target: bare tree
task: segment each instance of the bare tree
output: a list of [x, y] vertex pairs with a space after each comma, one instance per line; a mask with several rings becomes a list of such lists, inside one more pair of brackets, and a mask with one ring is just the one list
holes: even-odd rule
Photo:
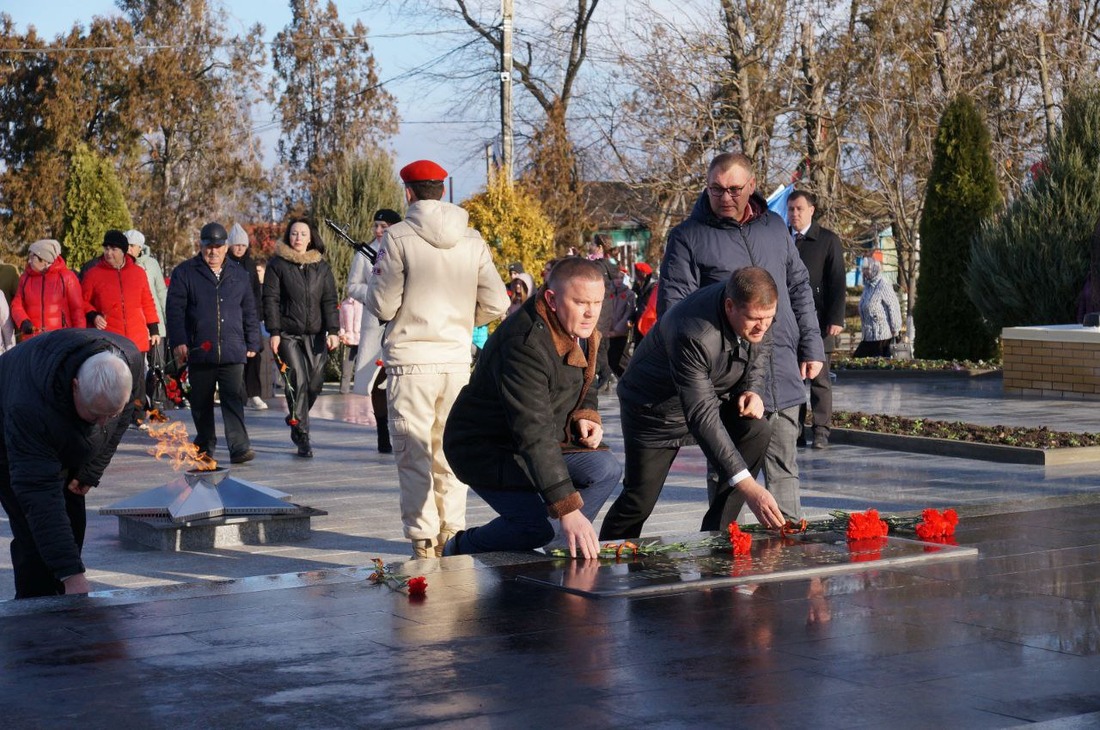
[[745, 6], [724, 0], [716, 6], [712, 1], [679, 6], [676, 19], [666, 15], [653, 3], [641, 4], [618, 35], [615, 57], [619, 67], [612, 78], [623, 91], [604, 100], [599, 116], [601, 130], [617, 172], [654, 204], [640, 216], [649, 224], [652, 243], [648, 258], [658, 260], [667, 230], [686, 216], [702, 191], [706, 166], [717, 151], [744, 151], [756, 161], [759, 187], [765, 191], [775, 176], [785, 180], [796, 169], [801, 154], [790, 145], [790, 86], [796, 63], [789, 23], [784, 18], [794, 5], [783, 0], [753, 0]]
[[287, 191], [287, 198], [309, 201], [328, 177], [339, 174], [344, 158], [368, 154], [397, 130], [396, 104], [392, 96], [379, 85], [375, 61], [365, 26], [358, 20], [349, 28], [341, 21], [335, 4], [330, 0], [323, 5], [317, 0], [289, 0], [293, 19], [276, 35], [273, 47], [275, 77], [271, 80], [271, 90], [279, 110], [282, 133], [278, 146], [281, 160], [294, 171], [296, 189]]

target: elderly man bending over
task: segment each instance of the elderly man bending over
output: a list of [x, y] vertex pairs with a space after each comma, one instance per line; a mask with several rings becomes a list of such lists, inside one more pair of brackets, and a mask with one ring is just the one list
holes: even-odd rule
[[0, 450], [0, 501], [9, 518], [12, 534], [11, 551], [17, 598], [89, 592], [81, 553], [86, 523], [84, 494], [97, 485], [130, 421], [142, 366], [140, 353], [127, 337], [93, 329], [64, 329], [35, 337], [0, 357], [0, 415], [4, 438]]

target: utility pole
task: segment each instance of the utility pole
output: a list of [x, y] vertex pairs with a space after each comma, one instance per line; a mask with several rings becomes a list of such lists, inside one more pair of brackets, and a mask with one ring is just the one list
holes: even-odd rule
[[512, 182], [513, 156], [512, 82], [513, 56], [513, 0], [501, 0], [502, 17], [501, 70], [500, 69], [501, 96], [502, 172], [506, 180]]

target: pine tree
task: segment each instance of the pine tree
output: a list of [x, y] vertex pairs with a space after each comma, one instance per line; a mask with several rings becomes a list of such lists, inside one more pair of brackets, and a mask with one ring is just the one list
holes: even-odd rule
[[315, 216], [326, 246], [326, 257], [333, 271], [341, 298], [346, 287], [347, 277], [355, 251], [324, 225], [324, 219], [329, 218], [345, 229], [352, 238], [364, 242], [373, 241], [373, 215], [379, 208], [388, 208], [399, 211], [403, 209], [402, 188], [395, 177], [393, 161], [389, 155], [379, 149], [363, 156], [343, 159], [334, 176], [327, 179], [318, 192], [314, 207]]
[[987, 321], [996, 328], [1026, 325], [1071, 323], [1076, 321], [1076, 302], [1089, 268], [1090, 237], [1100, 214], [1100, 86], [1094, 82], [1067, 93], [1061, 126], [1049, 143], [1045, 162], [1035, 167], [1036, 180], [1016, 198], [1001, 217], [983, 228], [972, 244], [968, 292]]
[[110, 229], [126, 230], [132, 227], [132, 220], [113, 164], [80, 143], [72, 156], [69, 175], [65, 190], [61, 241], [64, 255], [69, 268], [76, 270], [99, 253], [105, 232]]
[[981, 360], [995, 355], [996, 337], [983, 320], [978, 310], [965, 294], [971, 240], [1002, 202], [991, 152], [990, 135], [979, 112], [970, 97], [963, 95], [950, 102], [942, 115], [933, 146], [933, 158], [920, 225], [921, 255], [914, 316], [916, 334], [914, 354], [919, 358]]
[[534, 273], [540, 271], [545, 263], [554, 257], [554, 229], [537, 200], [533, 196], [497, 174], [492, 177], [485, 192], [477, 194], [462, 204], [470, 216], [469, 225], [478, 231], [489, 245], [495, 262], [503, 278], [508, 279], [506, 268], [510, 262], [521, 261], [526, 271]]

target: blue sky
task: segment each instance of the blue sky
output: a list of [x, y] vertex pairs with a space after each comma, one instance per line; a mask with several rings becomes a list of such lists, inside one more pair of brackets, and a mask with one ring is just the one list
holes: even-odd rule
[[[493, 124], [457, 124], [446, 116], [450, 101], [437, 94], [426, 93], [423, 86], [409, 80], [399, 80], [385, 86], [397, 99], [402, 121], [401, 131], [391, 142], [399, 166], [419, 158], [431, 158], [443, 165], [454, 178], [456, 202], [484, 187], [485, 166], [482, 148], [499, 133]], [[349, 26], [359, 19], [369, 28], [371, 35], [401, 35], [389, 38], [381, 37], [371, 42], [383, 82], [399, 76], [431, 59], [439, 47], [417, 42], [408, 33], [407, 25], [388, 11], [365, 13], [363, 0], [336, 0], [342, 21]], [[34, 24], [40, 36], [51, 38], [70, 29], [76, 21], [85, 24], [95, 16], [119, 14], [113, 0], [0, 0], [0, 11], [9, 14], [19, 30]], [[269, 40], [290, 21], [288, 3], [278, 0], [225, 0], [230, 32], [240, 32], [257, 22], [263, 24]], [[263, 137], [266, 148], [273, 150], [277, 131]], [[260, 125], [270, 119], [255, 119], [256, 125]]]

